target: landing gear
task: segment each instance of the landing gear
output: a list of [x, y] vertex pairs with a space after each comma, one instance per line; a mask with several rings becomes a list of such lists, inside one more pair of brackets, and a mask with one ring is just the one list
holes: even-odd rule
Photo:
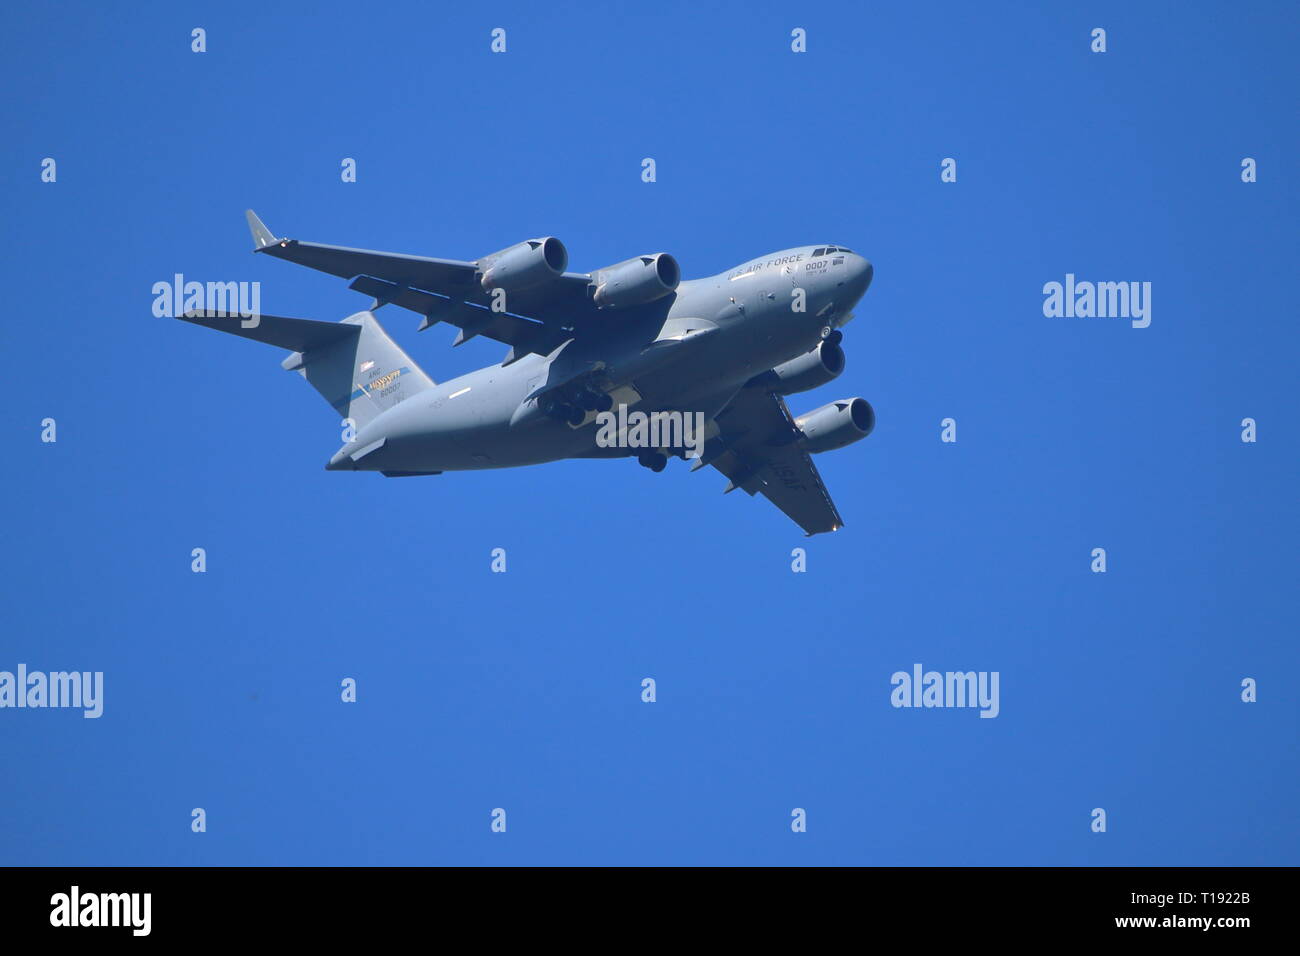
[[566, 423], [576, 428], [583, 426], [590, 412], [607, 412], [612, 409], [614, 402], [611, 396], [593, 387], [584, 387], [553, 396], [546, 412], [552, 419]]
[[593, 391], [585, 391], [578, 396], [578, 403], [583, 409], [602, 412], [609, 411], [613, 405], [613, 398], [605, 393]]
[[555, 403], [547, 410], [550, 417], [576, 427], [581, 426], [586, 418], [586, 410], [576, 405], [570, 405], [562, 403]]
[[638, 462], [643, 466], [648, 468], [656, 473], [662, 472], [665, 468], [667, 464], [667, 456], [660, 452], [656, 451], [647, 451], [638, 455]]

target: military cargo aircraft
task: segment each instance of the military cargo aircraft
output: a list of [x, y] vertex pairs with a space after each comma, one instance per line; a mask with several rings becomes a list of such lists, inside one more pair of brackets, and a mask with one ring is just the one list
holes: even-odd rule
[[[300, 373], [343, 417], [345, 443], [324, 467], [402, 477], [535, 464], [575, 457], [635, 457], [646, 467], [662, 472], [670, 455], [715, 468], [729, 479], [727, 489], [763, 494], [809, 535], [836, 530], [844, 524], [810, 456], [858, 442], [874, 428], [874, 410], [862, 397], [834, 401], [794, 418], [783, 398], [828, 383], [845, 369], [841, 329], [873, 279], [872, 263], [840, 245], [822, 244], [785, 249], [707, 278], [683, 281], [677, 261], [666, 252], [640, 256], [589, 273], [568, 273], [568, 252], [554, 236], [528, 240], [470, 262], [348, 248], [275, 237], [250, 209], [246, 214], [257, 252], [351, 280], [350, 288], [374, 299], [369, 308], [336, 322], [212, 311], [188, 311], [182, 320], [288, 349], [283, 368]], [[422, 316], [421, 330], [445, 321], [459, 329], [455, 346], [482, 335], [510, 347], [501, 363], [437, 384], [389, 336], [372, 313], [389, 303]], [[689, 414], [705, 426], [690, 446], [671, 428], [630, 435], [628, 409], [653, 415]], [[659, 435], [658, 444], [645, 448], [644, 435]]]

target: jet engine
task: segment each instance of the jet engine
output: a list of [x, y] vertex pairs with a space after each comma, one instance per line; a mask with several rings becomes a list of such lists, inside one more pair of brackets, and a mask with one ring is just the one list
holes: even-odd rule
[[680, 269], [675, 259], [666, 252], [634, 258], [596, 271], [592, 278], [595, 289], [593, 299], [598, 308], [624, 308], [654, 301], [674, 291], [680, 282]]
[[486, 293], [499, 288], [508, 292], [527, 289], [562, 275], [567, 267], [568, 257], [566, 248], [558, 238], [547, 237], [525, 241], [479, 259], [477, 264], [482, 273], [481, 284]]
[[833, 402], [797, 418], [795, 424], [804, 436], [802, 446], [811, 453], [819, 453], [844, 447], [869, 435], [875, 426], [875, 415], [871, 405], [863, 398], [852, 398]]
[[775, 376], [774, 390], [785, 396], [813, 389], [831, 381], [844, 371], [846, 360], [840, 344], [843, 335], [836, 329], [814, 349], [804, 354], [775, 367], [770, 373]]

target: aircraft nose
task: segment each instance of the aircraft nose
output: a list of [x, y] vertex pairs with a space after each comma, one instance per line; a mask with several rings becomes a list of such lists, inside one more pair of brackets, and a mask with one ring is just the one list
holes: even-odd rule
[[855, 302], [865, 293], [873, 278], [874, 270], [872, 263], [863, 257], [852, 253], [848, 264], [849, 270], [844, 285], [851, 299], [850, 305]]
[[855, 256], [854, 271], [858, 282], [860, 283], [862, 292], [865, 292], [872, 280], [874, 273], [874, 267], [870, 261], [860, 256]]

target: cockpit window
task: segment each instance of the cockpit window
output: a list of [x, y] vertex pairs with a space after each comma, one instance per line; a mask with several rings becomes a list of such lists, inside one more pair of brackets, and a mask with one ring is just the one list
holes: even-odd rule
[[812, 253], [812, 257], [818, 257], [822, 256], [826, 254], [827, 250], [823, 247], [824, 248], [818, 248]]

